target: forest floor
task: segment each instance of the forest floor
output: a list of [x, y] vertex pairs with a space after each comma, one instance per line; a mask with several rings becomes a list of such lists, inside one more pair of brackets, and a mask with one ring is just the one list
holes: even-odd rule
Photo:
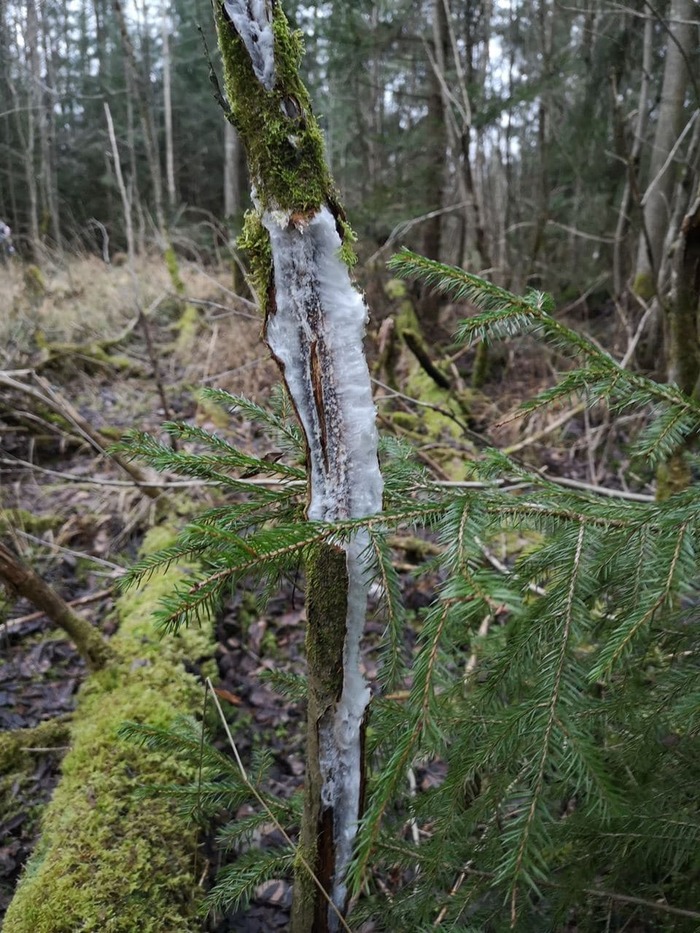
[[[125, 266], [112, 267], [88, 258], [45, 269], [40, 279], [17, 264], [0, 268], [0, 288], [10, 312], [0, 322], [0, 372], [45, 397], [67, 399], [82, 419], [114, 441], [131, 428], [163, 438], [164, 407], [153, 367], [157, 362], [170, 418], [221, 433], [228, 441], [257, 456], [266, 454], [266, 439], [250, 421], [232, 419], [198, 396], [197, 388], [209, 384], [264, 403], [279, 378], [261, 339], [261, 322], [255, 310], [232, 292], [230, 271], [181, 268], [186, 296], [196, 312], [183, 313], [183, 299], [174, 294], [164, 264], [156, 258], [140, 261], [133, 277]], [[107, 637], [116, 630], [113, 602], [115, 581], [135, 557], [144, 532], [163, 508], [144, 495], [112, 459], [89, 443], [74, 422], [19, 389], [0, 385], [0, 536], [7, 535], [16, 550]], [[246, 593], [236, 593], [217, 618], [218, 690], [244, 761], [259, 746], [274, 750], [273, 789], [284, 797], [297, 792], [303, 781], [303, 725], [300, 710], [260, 682], [260, 673], [269, 668], [303, 672], [304, 597], [292, 581], [270, 603], [264, 615], [253, 612]], [[651, 491], [625, 462], [623, 440], [601, 416], [595, 423], [579, 411], [560, 430], [550, 430], [554, 415], [523, 425], [506, 420], [519, 402], [555, 380], [554, 362], [524, 341], [494, 359], [493, 377], [474, 399], [474, 419], [484, 443], [510, 448], [554, 474], [617, 488], [631, 482], [641, 492]], [[0, 603], [0, 699], [0, 729], [22, 728], [70, 712], [86, 670], [72, 647], [27, 601]], [[36, 750], [34, 771], [0, 784], [0, 920], [36, 838], [39, 815], [59, 776], [60, 754]], [[424, 410], [377, 385], [377, 399], [383, 429], [392, 428], [391, 409], [399, 404], [417, 419], [409, 433], [425, 466], [440, 480], [460, 479], [458, 462], [476, 454], [475, 438], [458, 437], [445, 427], [423, 432]], [[287, 928], [291, 889], [284, 881], [262, 885], [254, 902], [243, 915], [212, 918], [206, 930], [260, 932]], [[195, 483], [163, 490], [167, 509], [184, 517], [194, 515], [209, 502], [211, 490]], [[416, 612], [430, 603], [432, 580], [414, 576], [411, 554], [396, 553], [407, 606]], [[364, 656], [365, 672], [371, 683], [377, 676], [376, 646], [383, 624], [370, 621]], [[368, 353], [376, 358], [379, 323], [393, 309], [375, 300], [375, 315], [369, 329]], [[146, 310], [154, 353], [149, 355], [145, 333], [135, 321], [137, 304]], [[467, 380], [471, 356], [461, 353], [453, 364], [459, 378]], [[396, 368], [401, 390], [411, 396], [406, 359]], [[445, 332], [467, 309], [446, 309]], [[93, 353], [95, 343], [124, 334], [122, 341]], [[610, 327], [609, 311], [596, 319], [597, 328]], [[211, 849], [210, 876], [223, 857]], [[429, 786], [432, 774], [416, 775]]]

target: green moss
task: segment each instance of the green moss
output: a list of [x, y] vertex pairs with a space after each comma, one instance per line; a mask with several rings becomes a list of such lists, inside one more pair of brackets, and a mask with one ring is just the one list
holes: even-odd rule
[[307, 633], [306, 642], [309, 688], [326, 704], [329, 697], [339, 698], [342, 690], [343, 680], [342, 661], [346, 630], [347, 604], [347, 578], [346, 555], [342, 549], [325, 545], [318, 548], [306, 564], [307, 586]]
[[170, 243], [165, 250], [163, 255], [170, 279], [172, 285], [174, 290], [178, 296], [183, 296], [185, 292], [185, 287], [179, 272], [179, 266], [174, 249]]
[[0, 511], [0, 531], [8, 531], [15, 528], [34, 533], [42, 533], [49, 530], [55, 530], [61, 527], [65, 521], [64, 516], [57, 514], [43, 515], [35, 514], [23, 509], [5, 509]]
[[350, 267], [358, 261], [353, 247], [356, 237], [334, 197], [332, 180], [326, 163], [323, 136], [313, 113], [308, 93], [297, 72], [303, 52], [301, 33], [291, 30], [279, 3], [273, 14], [275, 83], [269, 92], [256, 77], [245, 45], [219, 8], [217, 12], [217, 27], [227, 95], [232, 107], [231, 121], [236, 127], [246, 150], [251, 179], [255, 187], [257, 210], [247, 212], [237, 245], [247, 253], [250, 262], [252, 283], [261, 302], [265, 305], [271, 281], [272, 261], [268, 235], [261, 222], [261, 214], [268, 209], [303, 215], [313, 215], [326, 203], [336, 216], [341, 238], [340, 257]]
[[675, 494], [686, 490], [691, 483], [692, 479], [690, 463], [688, 458], [684, 451], [677, 451], [664, 463], [657, 468], [657, 482], [656, 497], [657, 501], [663, 501]]
[[646, 302], [650, 300], [656, 295], [656, 290], [652, 275], [648, 272], [639, 272], [635, 278], [632, 287], [633, 292]]
[[237, 619], [242, 635], [247, 636], [250, 630], [251, 625], [258, 620], [259, 616], [257, 600], [255, 594], [249, 591], [245, 591], [242, 596], [240, 605], [237, 612]]
[[42, 722], [33, 728], [21, 729], [0, 733], [0, 773], [20, 768], [32, 759], [32, 754], [26, 750], [32, 747], [55, 747], [67, 744], [69, 737], [69, 726], [66, 719], [58, 718]]
[[191, 348], [193, 344], [199, 328], [200, 315], [196, 307], [186, 302], [180, 316], [175, 326], [178, 333], [175, 346], [177, 352], [182, 353], [188, 352]]
[[256, 210], [251, 210], [246, 212], [242, 231], [237, 240], [237, 246], [247, 254], [249, 262], [251, 283], [260, 301], [264, 304], [268, 293], [272, 278], [272, 252], [268, 232], [263, 226], [260, 213]]
[[406, 283], [404, 281], [397, 279], [392, 279], [384, 284], [384, 290], [388, 298], [392, 300], [405, 299], [408, 295], [408, 291]]
[[472, 385], [475, 389], [479, 389], [483, 387], [489, 374], [489, 351], [488, 344], [482, 340], [477, 344], [472, 376]]
[[38, 266], [31, 264], [24, 268], [23, 277], [24, 287], [29, 297], [35, 299], [43, 297], [46, 293], [47, 289], [43, 275]]
[[[198, 658], [211, 652], [211, 638], [204, 630], [187, 630], [161, 640], [154, 631], [152, 614], [162, 596], [171, 592], [191, 569], [185, 564], [155, 574], [145, 585], [117, 601], [121, 626], [112, 643], [119, 655], [119, 662], [90, 677], [82, 688], [72, 730], [72, 747], [64, 761], [62, 778], [44, 818], [41, 843], [30, 862], [5, 919], [4, 933], [74, 933], [79, 930], [103, 933], [193, 933], [202, 926], [195, 918], [200, 897], [195, 878], [196, 831], [180, 816], [167, 799], [140, 796], [139, 791], [150, 785], [192, 780], [191, 768], [171, 756], [148, 751], [117, 739], [118, 728], [127, 720], [168, 727], [177, 714], [194, 713], [201, 704], [201, 685], [182, 667], [181, 658]], [[152, 551], [173, 542], [172, 530], [153, 529], [144, 547]]]
[[232, 117], [246, 149], [251, 176], [256, 186], [256, 196], [262, 208], [296, 211], [315, 211], [324, 203], [331, 187], [330, 178], [325, 161], [323, 138], [312, 112], [309, 96], [298, 74], [303, 48], [300, 33], [291, 30], [279, 4], [275, 8], [273, 22], [275, 41], [275, 87], [268, 92], [256, 78], [249, 55], [243, 43], [219, 8], [217, 15], [217, 24], [227, 94], [232, 106]]
[[338, 252], [341, 260], [350, 268], [356, 265], [358, 261], [358, 257], [353, 244], [357, 242], [357, 235], [348, 222], [341, 218], [339, 222], [341, 230], [341, 246]]

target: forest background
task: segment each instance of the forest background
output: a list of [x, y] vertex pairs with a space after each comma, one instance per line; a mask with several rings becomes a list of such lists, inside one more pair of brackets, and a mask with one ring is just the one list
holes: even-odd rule
[[[419, 248], [426, 256], [462, 265], [518, 292], [525, 285], [545, 282], [559, 304], [595, 294], [598, 304], [621, 295], [637, 268], [643, 211], [652, 202], [651, 181], [667, 208], [661, 234], [646, 217], [656, 265], [685, 168], [697, 157], [697, 5], [691, 0], [671, 4], [584, 2], [479, 2], [286, 4], [287, 15], [304, 33], [307, 51], [302, 67], [324, 131], [331, 168], [367, 257], [391, 241]], [[140, 249], [152, 240], [151, 223], [172, 229], [175, 243], [190, 257], [211, 258], [213, 246], [238, 230], [249, 196], [235, 131], [223, 123], [208, 81], [199, 25], [215, 50], [209, 3], [200, 0], [190, 3], [32, 2], [17, 4], [4, 0], [0, 9], [1, 142], [0, 215], [13, 229], [16, 245], [25, 258], [44, 248], [103, 253], [103, 224], [113, 251], [126, 249], [121, 207], [104, 111], [108, 102], [120, 144]]]

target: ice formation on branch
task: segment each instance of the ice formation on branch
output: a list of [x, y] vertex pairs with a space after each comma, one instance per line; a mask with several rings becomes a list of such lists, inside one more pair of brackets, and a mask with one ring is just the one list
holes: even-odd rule
[[[382, 483], [377, 454], [376, 414], [363, 346], [367, 309], [362, 296], [353, 286], [346, 264], [337, 256], [342, 243], [331, 211], [325, 206], [310, 218], [293, 219], [284, 212], [265, 211], [262, 222], [270, 234], [274, 270], [275, 300], [267, 321], [267, 342], [281, 365], [305, 433], [309, 450], [310, 488], [309, 519], [328, 521], [374, 515], [382, 509]], [[361, 728], [370, 692], [360, 668], [360, 645], [365, 623], [370, 568], [366, 556], [367, 534], [358, 534], [346, 547], [348, 586], [342, 693], [333, 717], [319, 723], [320, 764], [323, 780], [322, 803], [333, 811], [336, 856], [333, 901], [342, 911], [346, 896], [345, 878], [359, 817], [361, 766]], [[330, 915], [331, 930], [338, 920]]]
[[272, 19], [271, 0], [226, 0], [223, 4], [226, 14], [244, 43], [250, 57], [255, 75], [268, 92], [273, 89], [275, 77], [274, 46], [274, 35], [272, 27]]
[[309, 519], [329, 521], [371, 515], [381, 510], [382, 483], [377, 458], [376, 414], [363, 346], [367, 309], [362, 296], [352, 285], [347, 267], [338, 255], [341, 243], [333, 215], [325, 205], [311, 218], [292, 223], [286, 213], [267, 211], [262, 220], [270, 235], [274, 267], [275, 308], [268, 318], [266, 339], [281, 365], [305, 432], [310, 451], [311, 499], [308, 511]]

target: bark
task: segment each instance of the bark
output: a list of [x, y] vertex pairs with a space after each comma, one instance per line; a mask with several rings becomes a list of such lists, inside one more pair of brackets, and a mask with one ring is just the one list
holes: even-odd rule
[[672, 0], [668, 26], [668, 37], [661, 97], [649, 168], [649, 182], [643, 200], [643, 227], [639, 242], [635, 281], [635, 291], [646, 299], [656, 293], [665, 240], [671, 217], [676, 173], [672, 152], [678, 141], [684, 118], [685, 95], [689, 77], [689, 66], [698, 42], [698, 27], [695, 23], [697, 8], [693, 0]]
[[[33, 81], [30, 86], [31, 90], [25, 101], [20, 99], [20, 95], [15, 82], [8, 71], [8, 88], [10, 92], [15, 116], [16, 133], [21, 146], [29, 205], [27, 225], [31, 249], [35, 259], [40, 255], [40, 239], [38, 209], [38, 196], [35, 163], [35, 149], [36, 133], [35, 122], [36, 114]], [[25, 51], [26, 67], [32, 75], [32, 30], [36, 31], [36, 18], [32, 14], [32, 4], [27, 8], [26, 31], [30, 52]], [[26, 110], [26, 122], [22, 117]]]
[[96, 629], [86, 620], [73, 611], [63, 598], [34, 571], [25, 565], [7, 547], [0, 543], [0, 578], [12, 593], [27, 599], [66, 632], [81, 656], [92, 670], [100, 670], [114, 657], [111, 649]]
[[[428, 101], [427, 132], [430, 146], [425, 181], [425, 192], [426, 204], [431, 215], [423, 224], [422, 252], [426, 257], [438, 261], [442, 259], [442, 213], [446, 166], [445, 161], [447, 149], [446, 126], [446, 104], [443, 93], [446, 54], [447, 30], [445, 11], [442, 0], [433, 0], [433, 60], [434, 66], [431, 70]], [[441, 302], [440, 294], [431, 287], [421, 286], [418, 307], [422, 325], [430, 338], [435, 336]]]
[[173, 138], [171, 89], [171, 62], [169, 44], [169, 31], [171, 27], [169, 16], [164, 12], [162, 23], [163, 89], [166, 164], [166, 180], [169, 208], [173, 211], [176, 201]]
[[[629, 213], [633, 195], [638, 193], [638, 183], [639, 163], [648, 116], [649, 89], [652, 66], [653, 38], [653, 21], [650, 17], [645, 20], [643, 47], [642, 72], [640, 83], [638, 110], [633, 142], [627, 160], [627, 176], [619, 209], [615, 237], [613, 260], [613, 277], [615, 297], [619, 299], [623, 292], [626, 275], [626, 266], [629, 262], [629, 256], [626, 264], [623, 255], [623, 248], [630, 221]], [[617, 88], [614, 87], [615, 101], [617, 98]]]
[[[351, 282], [346, 262], [352, 262], [352, 235], [335, 195], [325, 157], [322, 138], [298, 71], [301, 50], [297, 36], [290, 29], [279, 4], [230, 0], [218, 8], [217, 27], [232, 118], [246, 151], [256, 207], [248, 216], [240, 243], [248, 250], [253, 282], [265, 310], [265, 337], [280, 368], [302, 425], [308, 453], [310, 519], [328, 521], [374, 514], [382, 507], [375, 416], [362, 340], [367, 308]], [[324, 933], [341, 929], [348, 901], [346, 874], [361, 808], [363, 777], [363, 720], [369, 695], [358, 662], [367, 596], [363, 541], [355, 539], [343, 547], [320, 549], [307, 564], [307, 658], [309, 690], [305, 803], [292, 918], [292, 933]]]
[[700, 393], [700, 335], [699, 330], [700, 300], [700, 196], [684, 218], [675, 248], [674, 269], [675, 288], [667, 311], [668, 347], [668, 381], [677, 384], [688, 395]]

